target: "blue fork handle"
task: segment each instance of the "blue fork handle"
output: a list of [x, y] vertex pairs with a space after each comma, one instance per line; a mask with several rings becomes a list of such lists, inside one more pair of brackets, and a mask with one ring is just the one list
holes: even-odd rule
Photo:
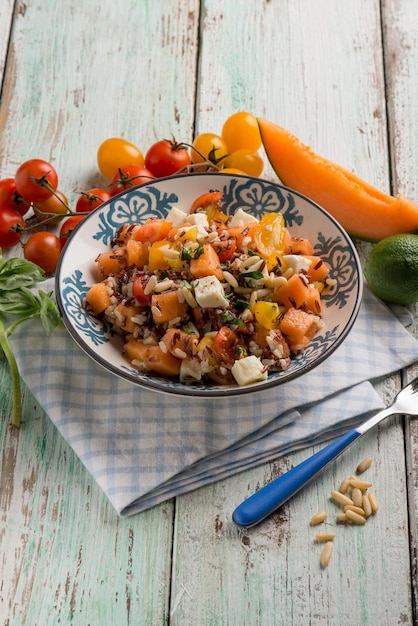
[[362, 434], [357, 429], [352, 429], [304, 461], [256, 492], [237, 507], [232, 516], [234, 522], [239, 526], [250, 527], [260, 522], [289, 499], [313, 478]]

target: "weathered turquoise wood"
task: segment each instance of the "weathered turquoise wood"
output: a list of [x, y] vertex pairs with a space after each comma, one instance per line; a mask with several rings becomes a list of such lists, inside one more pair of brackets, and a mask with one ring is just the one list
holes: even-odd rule
[[8, 50], [10, 31], [13, 15], [13, 0], [3, 0], [0, 6], [0, 82], [2, 79]]
[[[387, 92], [390, 135], [392, 147], [392, 175], [394, 192], [403, 194], [418, 201], [418, 181], [417, 176], [418, 142], [417, 91], [416, 77], [418, 73], [418, 22], [414, 0], [405, 0], [400, 3], [387, 1], [383, 3], [383, 30], [387, 71]], [[414, 600], [414, 608], [418, 607], [418, 574], [417, 570], [418, 554], [418, 419], [408, 419], [405, 424], [405, 441], [408, 484], [409, 520], [412, 593]], [[418, 338], [417, 323], [417, 309], [416, 305], [412, 308], [415, 320], [413, 328], [414, 335]], [[408, 379], [418, 375], [418, 367], [412, 367], [408, 372]]]
[[[102, 140], [117, 133], [146, 148], [160, 132], [172, 132], [190, 138], [193, 115], [193, 99], [198, 19], [197, 2], [125, 2], [59, 3], [30, 1], [16, 13], [1, 106], [1, 175], [12, 175], [19, 161], [38, 155], [52, 160], [61, 174], [61, 185], [70, 195], [99, 181], [95, 160], [97, 148]], [[24, 404], [25, 423], [20, 432], [10, 429], [9, 375], [4, 365], [1, 370], [2, 451], [1, 492], [1, 623], [53, 624], [60, 623], [97, 624], [164, 623], [169, 601], [173, 503], [167, 503], [131, 520], [119, 520], [95, 483], [26, 390]]]
[[[244, 497], [314, 451], [310, 448], [166, 503], [128, 520], [118, 520], [108, 501], [25, 387], [23, 391], [25, 423], [19, 433], [10, 427], [9, 371], [0, 363], [0, 431], [2, 446], [0, 485], [0, 623], [15, 626], [22, 624], [142, 624], [287, 626], [305, 624], [338, 626], [417, 623], [410, 595], [416, 592], [416, 571], [410, 567], [410, 545], [416, 556], [418, 433], [416, 420], [407, 426], [405, 441], [401, 419], [393, 418], [360, 440], [315, 482], [262, 525], [244, 532], [231, 524], [231, 512]], [[16, 5], [0, 109], [0, 176], [10, 176], [17, 164], [33, 155], [52, 159], [60, 172], [62, 187], [71, 197], [82, 188], [101, 182], [95, 163], [96, 148], [105, 137], [123, 135], [145, 149], [154, 140], [172, 133], [186, 141], [199, 131], [219, 132], [226, 116], [244, 108], [286, 126], [321, 153], [342, 164], [383, 189], [390, 190], [392, 170], [395, 189], [417, 199], [418, 136], [416, 92], [418, 27], [414, 0], [336, 2], [217, 0], [132, 0], [58, 3], [53, 0], [32, 0]], [[376, 460], [368, 473], [380, 502], [379, 514], [363, 528], [335, 528], [335, 507], [328, 499], [329, 491], [356, 468], [358, 461], [371, 454]], [[319, 569], [319, 549], [308, 520], [319, 508], [329, 511], [329, 528], [337, 531], [334, 556], [328, 569]], [[0, 72], [6, 64], [6, 45], [14, 6], [7, 0], [0, 5]], [[402, 382], [395, 376], [378, 386], [388, 403]]]

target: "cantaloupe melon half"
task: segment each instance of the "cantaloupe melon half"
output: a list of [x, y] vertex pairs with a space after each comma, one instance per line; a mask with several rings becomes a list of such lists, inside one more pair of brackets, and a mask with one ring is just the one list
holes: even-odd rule
[[283, 184], [305, 195], [316, 202], [331, 214], [351, 236], [374, 242], [393, 234], [418, 231], [418, 205], [400, 195], [396, 197], [386, 194], [372, 186], [342, 167], [316, 154], [296, 137], [283, 128], [269, 121], [259, 118], [258, 122], [263, 145], [268, 158], [275, 172]]

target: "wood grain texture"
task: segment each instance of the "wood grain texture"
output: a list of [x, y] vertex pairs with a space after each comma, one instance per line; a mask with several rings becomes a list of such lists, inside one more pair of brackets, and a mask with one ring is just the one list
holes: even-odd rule
[[3, 0], [0, 6], [0, 85], [3, 79], [3, 74], [6, 62], [10, 33], [13, 17], [13, 9], [14, 5], [13, 0]]
[[[418, 121], [416, 76], [418, 75], [418, 22], [415, 3], [410, 0], [386, 0], [383, 4], [383, 30], [387, 83], [387, 95], [392, 161], [392, 181], [394, 193], [401, 193], [418, 202], [417, 164], [418, 160]], [[418, 621], [418, 469], [418, 420], [414, 418], [406, 419], [405, 426], [406, 470], [408, 479], [409, 523], [411, 542], [410, 552], [411, 564], [411, 579], [415, 619]], [[415, 321], [411, 331], [418, 339], [417, 317], [418, 309], [416, 305], [411, 307]], [[418, 367], [409, 368], [405, 382], [418, 375]]]
[[[232, 511], [245, 497], [315, 451], [315, 446], [178, 498], [127, 520], [118, 519], [105, 497], [27, 389], [23, 390], [25, 422], [20, 432], [10, 428], [10, 378], [4, 363], [0, 363], [0, 432], [1, 442], [0, 508], [0, 622], [1, 626], [75, 624], [234, 626], [368, 626], [416, 623], [416, 521], [418, 517], [418, 421], [405, 422], [392, 417], [346, 452], [310, 486], [259, 526], [248, 530], [238, 529], [231, 521]], [[50, 159], [61, 173], [61, 188], [73, 199], [77, 190], [105, 182], [98, 173], [95, 160], [98, 144], [111, 135], [123, 136], [145, 150], [152, 141], [171, 134], [188, 141], [200, 131], [220, 132], [224, 119], [236, 110], [248, 110], [285, 126], [320, 153], [340, 163], [379, 187], [416, 195], [417, 136], [416, 81], [418, 62], [414, 0], [353, 0], [349, 2], [262, 0], [141, 0], [57, 3], [53, 0], [28, 0], [24, 3], [7, 0], [0, 5], [0, 69], [5, 71], [0, 110], [0, 176], [9, 176], [21, 161], [34, 155]], [[368, 473], [381, 508], [365, 527], [344, 527], [335, 525], [337, 508], [328, 495], [365, 455], [375, 457]], [[314, 542], [310, 517], [321, 508], [330, 513], [325, 527], [336, 532], [334, 555], [326, 571], [319, 568], [320, 547]], [[397, 375], [376, 386], [388, 404], [402, 384]], [[13, 27], [8, 51], [7, 42], [14, 8]], [[358, 246], [362, 257], [369, 248], [364, 244]], [[411, 368], [404, 377], [412, 377], [418, 370]]]
[[[311, 624], [347, 624], [412, 623], [410, 608], [410, 581], [408, 531], [402, 425], [393, 420], [358, 444], [306, 492], [301, 494], [261, 526], [241, 535], [231, 522], [232, 509], [246, 496], [314, 451], [308, 450], [183, 497], [177, 506], [172, 604], [173, 624], [214, 623], [218, 615], [227, 615], [233, 624], [285, 625], [306, 623], [307, 614]], [[209, 2], [203, 17], [204, 40], [199, 64], [198, 129], [220, 129], [225, 115], [238, 109], [252, 110], [290, 129], [319, 152], [337, 161], [384, 189], [389, 189], [389, 148], [387, 144], [384, 75], [379, 4], [355, 2], [345, 6], [341, 3], [241, 3], [239, 15], [230, 3]], [[382, 511], [367, 528], [338, 528], [334, 557], [327, 571], [319, 570], [319, 549], [313, 542], [309, 519], [318, 509], [331, 508], [326, 495], [367, 455], [376, 456], [376, 491], [383, 496]], [[400, 382], [395, 380], [386, 393], [388, 401]], [[388, 495], [396, 491], [397, 504], [393, 506]], [[222, 99], [223, 109], [210, 104]], [[380, 603], [370, 603], [378, 593]], [[396, 533], [384, 533], [389, 525]], [[187, 559], [186, 554], [195, 554], [195, 559]]]
[[[197, 2], [125, 2], [58, 3], [50, 0], [29, 2], [16, 11], [1, 103], [0, 130], [0, 175], [11, 176], [20, 161], [35, 156], [50, 159], [61, 174], [60, 186], [71, 196], [94, 183], [105, 183], [97, 174], [96, 151], [102, 139], [119, 134], [145, 148], [162, 133], [175, 133], [190, 138], [193, 119], [198, 13]], [[173, 503], [169, 502], [131, 520], [119, 520], [105, 497], [28, 391], [24, 390], [25, 423], [20, 432], [10, 429], [10, 378], [3, 364], [1, 384], [2, 446], [1, 497], [0, 624], [54, 625], [58, 623], [91, 624], [164, 624], [169, 600]], [[43, 26], [48, 23], [48, 37]]]

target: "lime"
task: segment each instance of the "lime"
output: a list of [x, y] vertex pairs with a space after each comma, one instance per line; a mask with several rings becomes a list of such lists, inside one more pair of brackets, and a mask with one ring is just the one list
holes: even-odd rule
[[366, 260], [364, 268], [364, 274], [368, 285], [375, 294], [384, 300], [393, 303], [407, 305], [418, 301], [418, 235], [410, 234], [398, 234], [387, 237], [376, 244], [371, 250]]

